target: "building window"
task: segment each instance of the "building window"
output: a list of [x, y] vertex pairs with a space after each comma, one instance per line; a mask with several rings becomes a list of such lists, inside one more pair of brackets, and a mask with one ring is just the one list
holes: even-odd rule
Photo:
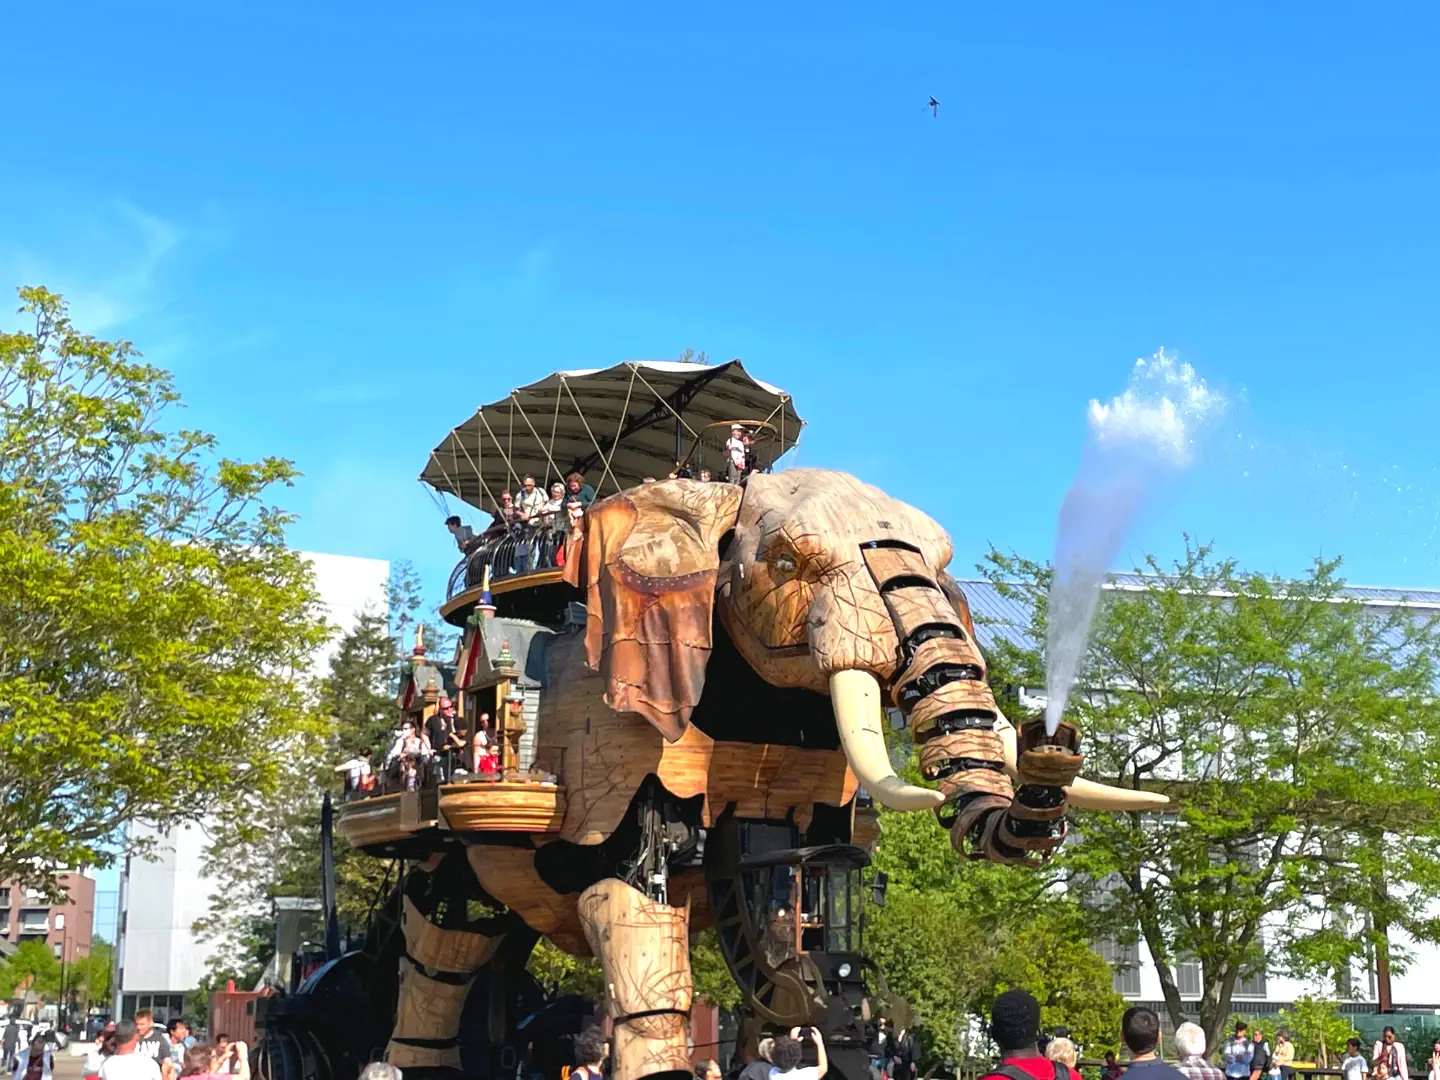
[[55, 943], [53, 946], [53, 952], [56, 958], [60, 958], [62, 955], [62, 943]]
[[1097, 950], [1105, 961], [1111, 965], [1113, 972], [1113, 990], [1121, 995], [1133, 997], [1140, 994], [1139, 952], [1137, 943], [1122, 944], [1107, 940], [1100, 943]]
[[1263, 971], [1249, 977], [1237, 979], [1233, 993], [1233, 997], [1256, 998], [1264, 998], [1267, 994], [1266, 975]]
[[54, 917], [54, 930], [63, 930], [65, 925], [65, 915], [62, 913], [57, 913]]
[[1191, 960], [1180, 963], [1175, 969], [1175, 982], [1177, 990], [1181, 997], [1199, 997], [1201, 993], [1201, 971], [1199, 962]]

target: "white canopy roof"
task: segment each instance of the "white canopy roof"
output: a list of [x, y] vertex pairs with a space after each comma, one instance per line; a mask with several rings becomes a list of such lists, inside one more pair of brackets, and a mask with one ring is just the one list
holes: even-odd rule
[[803, 425], [787, 392], [749, 376], [738, 359], [715, 366], [682, 362], [630, 361], [609, 368], [560, 371], [485, 406], [452, 430], [432, 452], [419, 479], [474, 506], [490, 509], [501, 491], [515, 491], [524, 475], [531, 474], [542, 484], [578, 469], [601, 495], [631, 487], [648, 477], [665, 478], [678, 458], [686, 458], [703, 433], [707, 447], [729, 435], [721, 425], [739, 421], [763, 436], [756, 443], [760, 463], [765, 466], [795, 445]]

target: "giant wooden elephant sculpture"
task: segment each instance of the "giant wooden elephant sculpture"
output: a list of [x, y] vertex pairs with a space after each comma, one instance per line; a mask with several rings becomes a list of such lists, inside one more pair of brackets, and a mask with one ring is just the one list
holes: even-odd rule
[[[895, 811], [936, 811], [958, 850], [1000, 862], [1025, 864], [1060, 844], [1069, 807], [1129, 810], [1162, 806], [1163, 796], [1104, 787], [1082, 780], [1074, 732], [1065, 727], [1051, 740], [1033, 723], [1016, 732], [994, 702], [965, 598], [945, 571], [952, 549], [946, 533], [926, 515], [843, 473], [799, 469], [751, 476], [741, 485], [675, 480], [641, 486], [593, 504], [567, 554], [567, 579], [585, 591], [586, 626], [551, 642], [535, 733], [535, 764], [557, 776], [566, 795], [563, 821], [554, 832], [520, 841], [481, 833], [466, 839], [469, 862], [484, 892], [567, 951], [597, 954], [604, 966], [618, 1080], [689, 1070], [685, 1017], [691, 1004], [686, 936], [707, 921], [721, 919], [703, 888], [701, 836], [735, 820], [782, 823], [807, 845], [864, 841], [853, 826], [857, 787]], [[930, 789], [905, 783], [893, 771], [884, 739], [887, 703], [907, 718]], [[455, 972], [483, 964], [494, 950], [458, 929], [449, 948], [428, 947]], [[416, 978], [414, 994], [443, 995], [445, 983]]]

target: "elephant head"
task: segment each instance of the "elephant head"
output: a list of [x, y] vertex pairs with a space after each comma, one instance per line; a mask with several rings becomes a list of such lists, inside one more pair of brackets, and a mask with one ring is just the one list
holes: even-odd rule
[[[1079, 754], [1018, 749], [1016, 733], [994, 702], [965, 598], [944, 569], [952, 557], [949, 537], [932, 518], [847, 475], [822, 469], [751, 475], [742, 486], [679, 480], [644, 485], [591, 506], [582, 545], [567, 561], [572, 582], [588, 589], [587, 661], [605, 676], [610, 706], [646, 716], [669, 740], [681, 737], [702, 692], [715, 612], [741, 655], [768, 683], [830, 695], [841, 745], [856, 776], [876, 800], [896, 810], [938, 810], [956, 845], [1004, 861], [1026, 861], [1027, 852], [1052, 850], [1067, 806], [1120, 810], [1150, 809], [1165, 804], [1163, 796], [1105, 787], [1078, 778]], [[925, 777], [939, 783], [939, 791], [906, 783], [893, 772], [883, 735], [886, 698], [908, 717]]]

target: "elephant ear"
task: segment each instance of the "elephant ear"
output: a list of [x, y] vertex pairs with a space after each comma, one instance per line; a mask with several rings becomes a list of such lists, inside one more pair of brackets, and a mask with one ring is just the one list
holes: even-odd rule
[[674, 480], [643, 485], [590, 505], [584, 516], [584, 540], [578, 547], [587, 597], [586, 649], [588, 666], [605, 677], [605, 702], [617, 711], [633, 711], [645, 717], [672, 742], [682, 736], [703, 689], [705, 668], [710, 655], [720, 539], [736, 522], [743, 489], [733, 484]]

